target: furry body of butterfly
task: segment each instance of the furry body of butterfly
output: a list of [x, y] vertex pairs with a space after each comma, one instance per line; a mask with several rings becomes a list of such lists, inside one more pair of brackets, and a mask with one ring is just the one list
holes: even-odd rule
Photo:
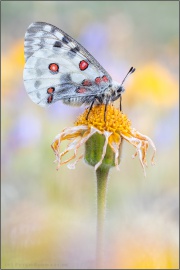
[[[32, 101], [41, 106], [45, 107], [57, 101], [61, 100], [66, 104], [75, 106], [79, 106], [83, 104], [91, 105], [90, 108], [92, 108], [93, 104], [107, 104], [114, 101], [119, 98], [124, 90], [123, 83], [120, 84], [112, 80], [111, 76], [105, 70], [86, 49], [66, 33], [51, 24], [40, 22], [35, 22], [29, 26], [25, 35], [24, 49], [26, 62], [23, 75], [25, 87], [28, 94]], [[136, 69], [131, 68], [126, 77]]]

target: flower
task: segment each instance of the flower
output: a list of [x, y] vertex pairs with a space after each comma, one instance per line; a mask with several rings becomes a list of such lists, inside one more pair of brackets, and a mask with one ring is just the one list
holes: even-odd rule
[[[99, 160], [95, 165], [95, 171], [101, 165], [106, 154], [107, 148], [109, 145], [114, 154], [114, 162], [117, 169], [119, 169], [119, 158], [120, 148], [123, 138], [135, 147], [136, 149], [135, 155], [134, 153], [133, 158], [138, 155], [141, 164], [143, 168], [145, 175], [145, 166], [147, 166], [146, 158], [146, 154], [150, 143], [154, 151], [151, 161], [152, 164], [154, 164], [154, 158], [156, 150], [155, 146], [151, 139], [147, 136], [142, 134], [135, 129], [131, 127], [131, 123], [127, 116], [112, 105], [108, 105], [105, 113], [105, 104], [97, 105], [92, 108], [89, 114], [87, 120], [88, 109], [86, 109], [84, 113], [78, 117], [75, 123], [75, 126], [69, 128], [65, 128], [61, 133], [56, 136], [51, 146], [55, 153], [56, 157], [56, 161], [58, 165], [57, 169], [62, 165], [67, 163], [72, 160], [76, 158], [75, 162], [67, 165], [70, 169], [74, 169], [76, 164], [84, 155], [77, 156], [77, 152], [80, 147], [84, 144], [95, 134], [104, 135], [105, 139], [101, 156]], [[60, 153], [60, 145], [63, 140], [70, 140], [70, 142], [64, 151]], [[73, 149], [74, 153], [71, 157], [64, 161], [61, 160], [65, 155], [71, 151]]]

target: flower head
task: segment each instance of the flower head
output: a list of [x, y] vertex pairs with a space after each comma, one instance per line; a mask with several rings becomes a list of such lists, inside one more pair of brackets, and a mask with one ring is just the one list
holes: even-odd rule
[[[151, 161], [152, 164], [154, 164], [154, 158], [156, 150], [155, 146], [151, 139], [147, 136], [140, 133], [138, 131], [131, 127], [131, 123], [127, 116], [117, 109], [112, 105], [108, 105], [106, 110], [105, 121], [104, 119], [105, 105], [95, 105], [90, 112], [87, 120], [88, 109], [86, 109], [84, 113], [78, 117], [75, 123], [75, 126], [69, 128], [65, 128], [61, 133], [57, 135], [54, 141], [51, 146], [55, 153], [58, 164], [58, 168], [62, 165], [67, 163], [72, 160], [75, 159], [74, 163], [68, 165], [69, 168], [74, 169], [77, 162], [85, 155], [77, 157], [77, 153], [78, 149], [90, 139], [93, 135], [97, 133], [101, 135], [104, 135], [105, 139], [103, 148], [101, 156], [99, 160], [95, 165], [95, 171], [101, 165], [106, 154], [107, 148], [109, 145], [114, 154], [114, 161], [115, 165], [119, 170], [119, 155], [122, 139], [124, 139], [130, 143], [136, 148], [136, 152], [133, 156], [133, 158], [138, 155], [141, 164], [143, 168], [145, 174], [145, 166], [147, 166], [146, 155], [149, 144], [151, 145], [154, 151]], [[60, 153], [60, 146], [62, 141], [69, 140], [70, 142], [64, 151]], [[73, 149], [74, 153], [71, 157], [64, 161], [61, 160], [65, 155], [71, 151]]]

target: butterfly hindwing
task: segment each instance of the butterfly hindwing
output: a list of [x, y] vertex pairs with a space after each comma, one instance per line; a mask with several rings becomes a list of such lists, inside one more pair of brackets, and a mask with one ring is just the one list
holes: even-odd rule
[[56, 27], [46, 23], [34, 23], [29, 26], [25, 36], [25, 53], [26, 63], [24, 71], [24, 80], [26, 89], [29, 95], [34, 102], [42, 106], [46, 106], [58, 100], [62, 100], [66, 103], [80, 105], [85, 102], [90, 102], [92, 97], [96, 96], [98, 91], [103, 92], [111, 82], [111, 77], [89, 53], [78, 43], [68, 35]]

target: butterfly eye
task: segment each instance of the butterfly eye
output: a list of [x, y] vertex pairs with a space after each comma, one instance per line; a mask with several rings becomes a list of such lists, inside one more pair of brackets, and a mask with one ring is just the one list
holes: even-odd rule
[[53, 72], [58, 72], [59, 70], [59, 66], [55, 63], [51, 63], [49, 66], [49, 70]]
[[124, 92], [124, 90], [125, 90], [123, 86], [121, 86], [117, 89], [117, 93]]

